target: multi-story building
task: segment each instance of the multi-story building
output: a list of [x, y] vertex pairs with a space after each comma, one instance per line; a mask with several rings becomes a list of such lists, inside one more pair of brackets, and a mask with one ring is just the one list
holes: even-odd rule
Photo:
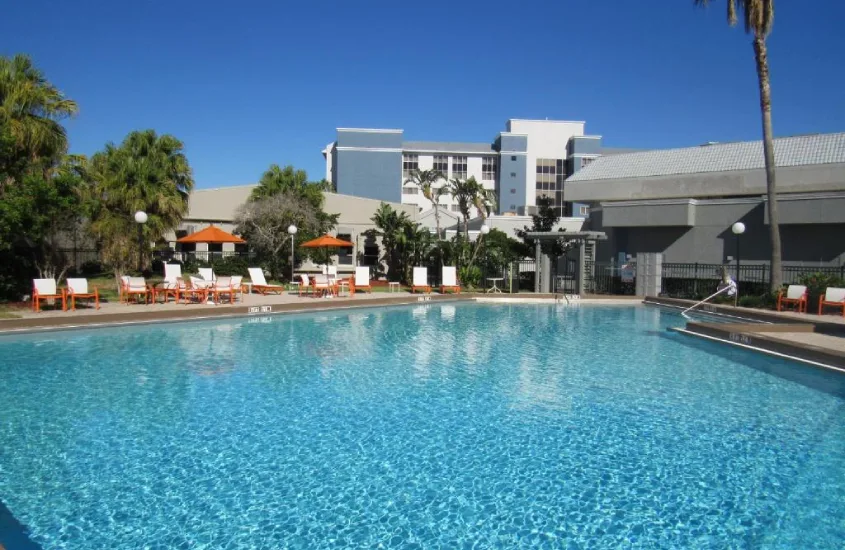
[[[414, 205], [424, 211], [432, 208], [431, 202], [422, 195], [422, 190], [406, 181], [414, 169], [439, 171], [443, 176], [438, 185], [444, 185], [449, 179], [473, 177], [486, 188], [495, 191], [497, 198], [496, 212], [524, 214], [531, 211], [538, 197], [546, 195], [553, 199], [562, 216], [585, 216], [588, 212], [587, 205], [566, 201], [565, 179], [599, 156], [619, 151], [602, 148], [600, 136], [585, 135], [585, 122], [511, 119], [507, 121], [506, 129], [488, 143], [405, 141], [403, 130], [338, 128], [336, 141], [328, 145], [323, 152], [326, 162], [326, 179], [334, 183], [338, 193]], [[439, 206], [447, 211], [458, 213], [458, 204], [446, 194], [439, 200]], [[478, 214], [473, 207], [471, 217]]]

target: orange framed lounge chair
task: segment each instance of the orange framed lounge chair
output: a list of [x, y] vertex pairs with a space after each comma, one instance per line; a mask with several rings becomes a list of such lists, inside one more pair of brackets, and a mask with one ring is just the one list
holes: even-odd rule
[[93, 292], [89, 291], [88, 283], [87, 279], [81, 278], [67, 278], [67, 288], [66, 292], [70, 302], [70, 309], [75, 312], [75, 301], [78, 299], [94, 299], [95, 309], [100, 309], [99, 302], [99, 293], [97, 287], [93, 288]]
[[307, 295], [312, 292], [311, 284], [311, 280], [307, 274], [299, 274], [300, 280], [300, 284], [298, 288], [298, 293], [301, 298], [303, 294]]
[[36, 313], [40, 311], [40, 303], [44, 300], [61, 300], [62, 306], [62, 311], [66, 311], [66, 296], [65, 292], [59, 292], [55, 279], [33, 279], [33, 291], [32, 295], [33, 309]]
[[330, 279], [328, 275], [319, 274], [314, 276], [311, 287], [314, 296], [333, 296], [337, 294], [337, 288], [336, 280]]
[[181, 292], [187, 287], [182, 277], [181, 264], [165, 264], [164, 266], [164, 272], [165, 276], [163, 282], [153, 288], [153, 301], [157, 301], [158, 297], [162, 295], [164, 304], [168, 301], [168, 297], [173, 297], [175, 303], [179, 302]]
[[267, 283], [263, 271], [260, 267], [248, 268], [253, 290], [265, 296], [269, 292], [274, 292], [282, 295], [286, 289], [283, 285], [272, 285]]
[[825, 294], [819, 298], [818, 314], [822, 316], [824, 307], [834, 307], [840, 309], [843, 317], [845, 317], [845, 288], [828, 287], [826, 290]]
[[778, 295], [777, 306], [777, 311], [781, 311], [787, 306], [792, 305], [797, 306], [797, 311], [807, 313], [807, 287], [803, 285], [789, 285], [785, 292], [782, 288]]
[[143, 277], [137, 277], [121, 276], [121, 300], [128, 304], [133, 296], [137, 298], [138, 297], [143, 296], [145, 305], [149, 303], [152, 295], [152, 291]]
[[358, 266], [355, 271], [355, 276], [350, 285], [350, 295], [354, 296], [355, 292], [363, 292], [372, 293], [372, 288], [370, 280], [370, 268], [367, 266]]
[[184, 300], [185, 304], [189, 304], [193, 301], [196, 303], [205, 303], [207, 300], [211, 283], [197, 277], [191, 276], [189, 279], [190, 283], [185, 288], [180, 291], [180, 299]]
[[418, 291], [420, 291], [431, 294], [431, 287], [428, 282], [428, 276], [427, 267], [413, 267], [413, 283], [411, 289], [412, 294]]
[[236, 290], [231, 277], [217, 277], [209, 289], [209, 292], [213, 294], [215, 303], [220, 303], [220, 295], [228, 295], [230, 304], [234, 304], [235, 298]]
[[450, 291], [460, 294], [461, 288], [457, 281], [456, 267], [452, 266], [444, 266], [442, 269], [442, 279], [439, 293], [444, 294]]

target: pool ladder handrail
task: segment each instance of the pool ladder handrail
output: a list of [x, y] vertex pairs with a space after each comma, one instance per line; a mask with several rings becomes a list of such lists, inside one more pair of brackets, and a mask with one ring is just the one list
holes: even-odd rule
[[728, 291], [732, 289], [736, 290], [736, 285], [732, 281], [730, 282], [734, 284], [729, 284], [718, 290], [713, 294], [707, 297], [686, 309], [681, 312], [682, 316], [687, 319], [691, 318], [686, 314], [696, 307], [703, 304], [709, 300], [724, 292]]

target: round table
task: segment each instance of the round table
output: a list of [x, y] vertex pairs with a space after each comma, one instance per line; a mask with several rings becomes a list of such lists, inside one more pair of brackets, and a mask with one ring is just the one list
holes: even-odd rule
[[501, 293], [501, 289], [497, 285], [497, 281], [503, 281], [504, 279], [500, 277], [488, 277], [487, 280], [491, 282], [493, 286], [485, 291], [488, 293]]

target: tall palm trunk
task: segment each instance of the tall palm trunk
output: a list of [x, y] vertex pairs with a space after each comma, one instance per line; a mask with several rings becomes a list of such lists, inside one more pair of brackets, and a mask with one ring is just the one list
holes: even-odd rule
[[755, 53], [760, 92], [760, 101], [762, 116], [764, 138], [763, 142], [767, 188], [769, 224], [771, 247], [771, 270], [770, 287], [772, 291], [778, 291], [782, 285], [782, 254], [776, 186], [775, 163], [771, 114], [771, 99], [770, 92], [769, 71], [765, 38], [761, 33], [756, 32], [753, 44]]

